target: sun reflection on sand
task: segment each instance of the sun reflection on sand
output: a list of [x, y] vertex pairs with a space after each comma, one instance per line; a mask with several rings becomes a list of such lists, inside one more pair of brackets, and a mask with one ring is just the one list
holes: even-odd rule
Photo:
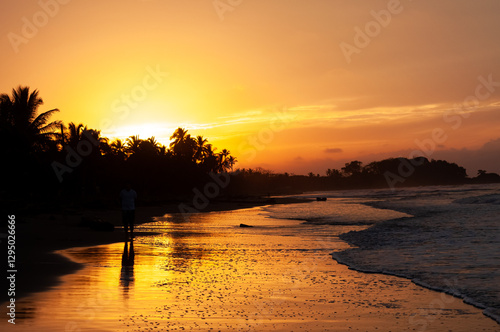
[[[358, 229], [363, 226], [340, 226], [336, 227], [303, 225], [298, 221], [269, 219], [261, 209], [191, 215], [190, 222], [171, 216], [160, 217], [156, 222], [138, 227], [144, 230], [162, 231], [159, 236], [137, 237], [132, 245], [122, 243], [64, 250], [63, 254], [78, 262], [85, 263], [85, 267], [73, 274], [64, 276], [61, 284], [46, 292], [35, 294], [19, 301], [19, 308], [35, 308], [29, 318], [21, 320], [15, 327], [15, 331], [169, 331], [185, 329], [205, 331], [211, 329], [229, 331], [233, 330], [286, 331], [297, 329], [342, 331], [351, 329], [364, 331], [379, 330], [402, 330], [410, 327], [409, 318], [415, 316], [417, 308], [427, 308], [437, 293], [418, 287], [401, 278], [358, 273], [336, 263], [329, 255], [332, 251], [347, 248], [347, 244], [337, 239], [332, 233]], [[446, 310], [437, 314], [439, 326], [453, 327], [471, 320], [486, 331], [493, 331], [496, 324], [457, 300], [451, 299]], [[243, 221], [257, 226], [252, 228], [237, 227]]]

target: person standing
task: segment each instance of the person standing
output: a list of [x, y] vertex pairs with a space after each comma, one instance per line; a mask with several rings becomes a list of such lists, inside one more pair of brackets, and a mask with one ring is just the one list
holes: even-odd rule
[[130, 183], [127, 183], [126, 188], [120, 192], [120, 197], [122, 208], [122, 219], [124, 227], [125, 233], [125, 240], [127, 241], [129, 238], [128, 233], [130, 228], [130, 240], [133, 240], [133, 232], [135, 216], [135, 201], [137, 198], [137, 194], [131, 187]]

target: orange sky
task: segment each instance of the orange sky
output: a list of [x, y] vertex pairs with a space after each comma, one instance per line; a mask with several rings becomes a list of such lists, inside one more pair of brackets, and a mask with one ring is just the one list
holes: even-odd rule
[[[142, 139], [153, 135], [165, 144], [175, 127], [182, 126], [194, 135], [203, 135], [218, 148], [228, 148], [239, 160], [239, 167], [261, 166], [269, 169], [304, 174], [310, 171], [323, 174], [327, 168], [339, 168], [347, 161], [357, 159], [367, 162], [387, 157], [409, 156], [415, 149], [430, 158], [443, 158], [464, 165], [472, 176], [478, 168], [500, 172], [500, 67], [499, 19], [500, 1], [429, 1], [219, 0], [123, 0], [95, 1], [42, 0], [3, 2], [0, 6], [1, 63], [0, 92], [9, 92], [19, 84], [39, 89], [45, 103], [41, 110], [60, 108], [58, 119], [82, 123], [101, 130], [107, 137], [123, 137], [139, 133]], [[432, 133], [439, 129], [441, 134], [433, 138]]]

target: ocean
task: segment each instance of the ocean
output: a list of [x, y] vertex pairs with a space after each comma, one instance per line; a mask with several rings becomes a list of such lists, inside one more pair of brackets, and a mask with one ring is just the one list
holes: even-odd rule
[[435, 290], [442, 291], [461, 298], [467, 303], [483, 309], [483, 313], [500, 323], [500, 185], [484, 185], [482, 186], [432, 187], [401, 190], [392, 193], [386, 192], [365, 193], [364, 197], [390, 195], [383, 199], [367, 203], [374, 207], [402, 212], [412, 216], [380, 223], [364, 231], [344, 234], [341, 238], [360, 247], [332, 254], [336, 260], [360, 271], [391, 274], [408, 278], [417, 284]]
[[[500, 185], [444, 186], [408, 188], [396, 190], [368, 190], [315, 193], [301, 196], [306, 197], [322, 196], [328, 197], [328, 201], [310, 205], [301, 209], [288, 209], [284, 207], [272, 207], [268, 209], [273, 217], [301, 219], [312, 225], [344, 225], [373, 224], [369, 229], [341, 234], [340, 238], [347, 241], [357, 247], [333, 253], [333, 258], [357, 271], [388, 274], [408, 278], [418, 285], [434, 290], [441, 291], [463, 299], [467, 303], [483, 309], [483, 313], [500, 323]], [[359, 206], [358, 203], [375, 209], [371, 210], [364, 208], [354, 209], [348, 205]], [[390, 214], [400, 212], [407, 215], [395, 218]], [[386, 210], [385, 214], [376, 209]]]
[[[311, 202], [184, 215], [179, 213], [155, 217], [155, 221], [137, 226], [138, 230], [157, 232], [155, 236], [137, 236], [133, 247], [120, 243], [62, 250], [58, 253], [84, 265], [82, 269], [63, 277], [60, 284], [45, 292], [37, 293], [17, 301], [18, 319], [14, 327], [0, 320], [0, 331], [174, 331], [178, 330], [225, 331], [498, 331], [500, 300], [499, 274], [500, 262], [500, 185], [479, 186], [448, 186], [385, 190], [360, 190], [307, 193], [296, 197], [311, 198]], [[318, 196], [329, 198], [325, 201], [315, 201]], [[243, 229], [240, 224], [254, 226]], [[461, 299], [479, 308], [464, 304]]]

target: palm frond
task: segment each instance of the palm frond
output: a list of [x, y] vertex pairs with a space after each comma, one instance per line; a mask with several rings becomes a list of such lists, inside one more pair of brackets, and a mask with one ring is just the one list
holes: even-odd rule
[[34, 119], [30, 126], [32, 128], [39, 128], [39, 127], [44, 125], [52, 115], [53, 113], [58, 112], [59, 112], [59, 109], [54, 109], [47, 111], [40, 114]]
[[[59, 129], [62, 122], [60, 121], [54, 121], [41, 127], [38, 127], [37, 130], [40, 134], [49, 133], [49, 132], [53, 132]], [[59, 134], [61, 133], [56, 133]]]

